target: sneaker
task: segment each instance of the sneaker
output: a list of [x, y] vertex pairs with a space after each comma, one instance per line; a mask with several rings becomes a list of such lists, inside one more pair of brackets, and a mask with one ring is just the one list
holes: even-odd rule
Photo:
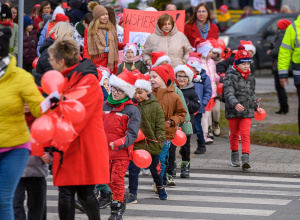
[[209, 126], [208, 132], [208, 136], [210, 139], [214, 139], [213, 130], [212, 126]]
[[76, 200], [75, 203], [75, 208], [81, 211], [81, 212], [85, 212], [80, 202], [78, 201], [80, 200]]
[[125, 174], [125, 177], [128, 177], [129, 175], [129, 171], [128, 168]]
[[159, 198], [162, 200], [166, 200], [167, 198], [167, 193], [164, 187], [157, 187], [158, 195], [159, 193]]
[[244, 170], [246, 170], [252, 167], [251, 166], [249, 163], [249, 154], [243, 153], [241, 158], [242, 160], [242, 169]]
[[124, 196], [124, 200], [121, 206], [122, 215], [125, 213], [126, 209], [126, 204], [128, 203], [129, 197], [129, 193], [126, 193]]
[[137, 202], [137, 196], [131, 193], [129, 193], [129, 198], [127, 203], [136, 204]]
[[122, 216], [123, 212], [122, 211], [122, 205], [124, 204], [118, 201], [112, 201], [110, 205], [111, 209], [111, 214], [109, 218], [107, 219], [110, 220], [122, 220]]
[[143, 175], [150, 175], [151, 174], [150, 169], [143, 169]]
[[104, 193], [103, 194], [101, 191], [100, 196], [96, 196], [99, 203], [99, 207], [100, 209], [104, 209], [111, 203], [112, 199], [112, 192]]
[[176, 186], [176, 184], [174, 180], [172, 175], [168, 175], [167, 173], [167, 184], [165, 185], [170, 186]]
[[156, 183], [154, 182], [152, 186], [153, 188], [153, 192], [156, 194], [158, 194], [157, 187], [156, 188]]
[[239, 153], [238, 151], [234, 152], [232, 150], [231, 155], [230, 162], [231, 166], [235, 167], [239, 167], [240, 166], [239, 159]]
[[213, 141], [208, 135], [208, 134], [207, 132], [204, 136], [205, 144], [212, 144], [213, 142]]
[[216, 137], [220, 136], [220, 131], [221, 133], [220, 128], [220, 126], [218, 122], [214, 122], [214, 128], [213, 132], [214, 136], [218, 136]]

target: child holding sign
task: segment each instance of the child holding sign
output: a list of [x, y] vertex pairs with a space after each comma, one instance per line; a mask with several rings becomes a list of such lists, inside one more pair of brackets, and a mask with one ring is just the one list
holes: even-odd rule
[[127, 43], [124, 48], [124, 54], [122, 62], [118, 68], [117, 76], [118, 75], [124, 70], [124, 67], [130, 71], [137, 69], [143, 74], [147, 73], [149, 71], [146, 65], [140, 60], [140, 56], [138, 54], [137, 45], [133, 43]]

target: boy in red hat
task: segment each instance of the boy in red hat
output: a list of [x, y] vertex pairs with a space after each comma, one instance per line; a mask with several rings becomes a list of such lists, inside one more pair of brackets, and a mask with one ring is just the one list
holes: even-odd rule
[[111, 91], [103, 107], [103, 122], [109, 149], [110, 173], [111, 181], [109, 185], [113, 195], [113, 199], [111, 203], [111, 215], [108, 220], [121, 219], [125, 211], [128, 198], [124, 198], [125, 194], [125, 181], [124, 179], [127, 168], [131, 159], [131, 155], [133, 151], [133, 144], [137, 137], [140, 125], [141, 117], [140, 111], [138, 109], [131, 100], [135, 93], [135, 86], [136, 77], [129, 71], [126, 68], [121, 74], [117, 76], [113, 74], [110, 76], [109, 83], [111, 87]]
[[[134, 146], [134, 150], [142, 149], [146, 150], [151, 154], [152, 160], [151, 164], [149, 167], [158, 192], [161, 200], [167, 199], [167, 195], [163, 186], [163, 178], [160, 171], [161, 166], [159, 158], [159, 154], [161, 153], [163, 147], [163, 143], [165, 139], [165, 120], [164, 113], [157, 100], [150, 92], [152, 91], [150, 81], [149, 83], [150, 75], [144, 75], [138, 72], [136, 75], [137, 79], [135, 83], [136, 92], [133, 98], [138, 102], [137, 106], [141, 113], [141, 123], [140, 128], [144, 135], [145, 135], [145, 139], [135, 143]], [[129, 198], [128, 203], [137, 203], [138, 175], [139, 177], [140, 169], [134, 163], [132, 160], [129, 165]]]
[[261, 112], [255, 93], [255, 78], [250, 69], [251, 56], [244, 46], [240, 45], [235, 55], [235, 60], [232, 67], [231, 65], [227, 71], [224, 81], [225, 110], [225, 116], [229, 123], [230, 133], [230, 147], [232, 151], [230, 160], [231, 166], [238, 167], [240, 166], [239, 159], [239, 135], [241, 136], [242, 154], [242, 166], [243, 170], [251, 168], [249, 161], [250, 147], [250, 135], [251, 121], [254, 116], [254, 111]]

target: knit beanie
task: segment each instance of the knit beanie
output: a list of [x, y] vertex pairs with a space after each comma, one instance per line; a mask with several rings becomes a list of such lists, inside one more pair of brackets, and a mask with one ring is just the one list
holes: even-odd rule
[[247, 51], [243, 45], [239, 45], [237, 49], [238, 49], [238, 50], [235, 55], [235, 62], [234, 60], [235, 65], [241, 64], [242, 63], [247, 62], [251, 63], [251, 56], [249, 52]]
[[157, 73], [162, 79], [165, 83], [167, 85], [169, 78], [169, 69], [167, 65], [170, 65], [168, 64], [164, 64], [160, 66], [156, 66], [152, 68], [151, 68], [149, 72], [153, 71]]
[[10, 8], [6, 4], [2, 4], [1, 6], [1, 10], [0, 17], [2, 19], [12, 18], [12, 13]]
[[32, 25], [33, 25], [33, 20], [27, 15], [25, 15], [24, 18], [24, 28], [25, 30], [27, 26]]
[[95, 20], [99, 19], [98, 18], [106, 13], [108, 13], [106, 8], [100, 5], [96, 2], [90, 2], [88, 5], [89, 10], [92, 11], [94, 21]]
[[286, 19], [282, 19], [278, 21], [277, 25], [278, 29], [282, 30], [286, 30], [286, 29], [292, 22], [290, 20]]
[[50, 20], [52, 19], [52, 15], [50, 14], [44, 14], [42, 15], [43, 21], [44, 25], [45, 24]]
[[9, 52], [9, 40], [11, 36], [12, 33], [11, 32], [10, 28], [3, 28], [1, 29], [0, 30], [0, 55], [2, 58], [8, 56]]
[[81, 0], [70, 0], [69, 2], [69, 6], [73, 9], [79, 9], [81, 6]]
[[56, 17], [56, 21], [59, 22], [63, 21], [64, 22], [68, 22], [66, 21], [70, 22], [70, 21], [69, 17], [63, 14], [57, 14]]
[[219, 9], [220, 11], [221, 12], [225, 14], [228, 12], [228, 6], [226, 5], [221, 5]]

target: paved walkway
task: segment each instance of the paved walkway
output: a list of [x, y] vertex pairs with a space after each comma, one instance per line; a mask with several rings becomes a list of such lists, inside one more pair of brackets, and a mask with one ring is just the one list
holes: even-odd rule
[[[281, 148], [263, 146], [253, 145], [252, 143], [250, 150], [251, 150], [250, 157], [250, 163], [252, 167], [249, 171], [254, 172], [273, 173], [296, 174], [300, 174], [300, 150], [287, 149]], [[207, 145], [207, 152], [202, 155], [197, 155], [193, 154], [193, 153], [197, 146], [196, 141], [196, 135], [193, 135], [191, 141], [191, 169], [217, 170], [242, 172], [242, 169], [240, 168], [231, 167], [229, 161], [231, 151], [229, 147], [229, 140], [221, 138], [215, 138], [214, 143], [210, 145]], [[177, 168], [179, 166], [181, 159], [179, 154], [177, 151]]]

